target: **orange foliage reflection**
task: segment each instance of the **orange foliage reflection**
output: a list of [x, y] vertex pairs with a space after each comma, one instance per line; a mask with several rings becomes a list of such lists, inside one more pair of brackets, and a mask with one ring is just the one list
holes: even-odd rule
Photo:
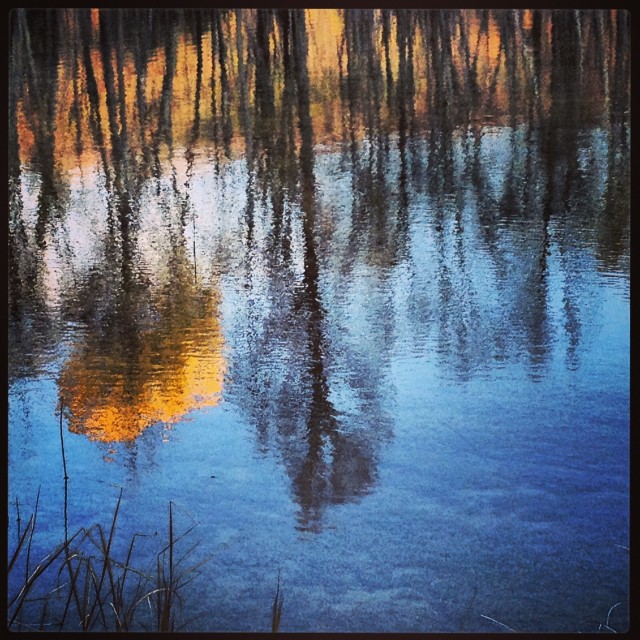
[[[122, 102], [119, 127], [129, 135], [127, 143], [133, 151], [143, 146], [146, 138], [166, 124], [176, 145], [187, 145], [193, 123], [198, 59], [202, 81], [198, 107], [203, 147], [212, 142], [212, 132], [224, 106], [232, 134], [231, 149], [240, 150], [241, 109], [253, 109], [256, 100], [255, 61], [256, 18], [254, 10], [224, 11], [218, 37], [206, 11], [200, 15], [200, 37], [186, 18], [164, 27], [166, 32], [154, 39], [143, 40], [141, 33], [119, 34], [127, 25], [114, 26], [112, 46], [122, 48], [120, 62], [114, 50], [101, 51], [101, 17], [96, 9], [90, 15], [90, 33], [83, 35], [77, 12], [70, 10], [65, 14], [69, 40], [61, 54], [55, 93], [54, 133], [56, 161], [66, 170], [75, 164], [94, 164], [98, 158], [97, 131], [107, 143], [110, 137], [110, 118], [106, 96], [115, 91]], [[420, 120], [429, 119], [431, 94], [439, 89], [434, 75], [448, 76], [460, 87], [472, 82], [479, 97], [478, 116], [498, 118], [508, 115], [513, 91], [521, 95], [533, 86], [543, 112], [548, 113], [551, 104], [550, 81], [553, 12], [538, 12], [537, 39], [533, 39], [534, 12], [461, 11], [445, 20], [440, 16], [429, 21], [416, 11], [407, 35], [414, 93], [406, 97]], [[308, 36], [308, 69], [311, 87], [311, 111], [316, 142], [338, 141], [344, 107], [340, 98], [340, 84], [348, 75], [349, 56], [361, 54], [357, 41], [348, 53], [345, 47], [346, 11], [339, 9], [305, 10]], [[580, 52], [583, 100], [596, 115], [609, 90], [606, 78], [612, 73], [615, 12], [594, 17], [583, 15], [576, 45]], [[388, 42], [384, 45], [381, 12], [376, 9], [366, 41], [382, 73], [396, 84], [401, 76], [397, 16], [390, 12]], [[277, 27], [269, 30], [270, 76], [276, 101], [282, 100], [282, 33]], [[24, 96], [19, 99], [18, 130], [21, 159], [27, 163], [34, 153], [36, 118], [25, 115]], [[436, 48], [443, 56], [441, 66], [432, 68], [434, 28], [443, 39]], [[100, 95], [92, 114], [87, 77], [94, 77]], [[105, 86], [105, 65], [112, 66], [113, 87]], [[379, 103], [388, 120], [394, 119], [385, 100]], [[168, 65], [166, 43], [171, 41], [174, 60]], [[170, 123], [161, 124], [162, 111], [171, 114]], [[218, 38], [224, 39], [224, 59], [220, 58]], [[85, 46], [88, 56], [81, 55]]]
[[148, 427], [159, 423], [170, 425], [184, 419], [192, 411], [217, 405], [220, 400], [226, 366], [222, 351], [224, 345], [219, 318], [210, 309], [206, 315], [191, 321], [186, 328], [157, 327], [138, 333], [138, 350], [112, 348], [100, 349], [96, 340], [91, 339], [79, 346], [66, 362], [59, 381], [59, 389], [67, 412], [70, 430], [103, 442], [132, 441]]

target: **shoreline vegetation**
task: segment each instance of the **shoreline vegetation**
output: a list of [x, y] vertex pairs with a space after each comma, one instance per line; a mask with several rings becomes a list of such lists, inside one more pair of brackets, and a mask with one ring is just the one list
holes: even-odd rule
[[[23, 529], [19, 500], [15, 499], [17, 540], [8, 563], [8, 577], [23, 575], [20, 579], [14, 577], [15, 588], [8, 594], [7, 627], [8, 631], [157, 632], [171, 632], [188, 631], [189, 625], [197, 619], [188, 617], [188, 603], [183, 600], [183, 588], [200, 575], [200, 569], [211, 560], [210, 555], [190, 566], [189, 559], [201, 542], [185, 546], [185, 539], [195, 530], [196, 523], [181, 533], [175, 533], [174, 504], [169, 501], [168, 518], [168, 539], [155, 556], [155, 566], [140, 567], [133, 559], [137, 538], [151, 537], [151, 534], [134, 533], [130, 539], [124, 559], [115, 551], [116, 529], [123, 493], [121, 488], [108, 528], [98, 523], [88, 528], [82, 527], [69, 536], [65, 525], [65, 539], [37, 562], [33, 562], [32, 551], [37, 523], [40, 489], [37, 494], [34, 510]], [[629, 602], [618, 602], [612, 605], [597, 629], [598, 633], [625, 632], [616, 628], [616, 614], [622, 613], [623, 621]], [[279, 571], [271, 611], [271, 633], [279, 633], [284, 601]], [[519, 632], [505, 623], [481, 613], [481, 617], [503, 632]], [[472, 600], [464, 616], [466, 620], [473, 604]]]
[[[64, 476], [64, 539], [37, 562], [33, 560], [41, 487], [37, 492], [34, 509], [24, 526], [19, 499], [15, 499], [16, 542], [12, 550], [8, 547], [7, 582], [7, 630], [12, 631], [154, 632], [176, 632], [186, 630], [195, 619], [187, 618], [182, 592], [187, 585], [200, 575], [200, 569], [211, 560], [211, 555], [194, 562], [193, 553], [202, 541], [191, 544], [187, 539], [197, 526], [196, 522], [181, 533], [176, 532], [173, 501], [168, 501], [168, 538], [155, 555], [145, 568], [139, 565], [134, 552], [141, 546], [137, 538], [154, 538], [157, 534], [133, 532], [126, 547], [117, 544], [116, 530], [122, 501], [123, 488], [119, 493], [108, 528], [99, 523], [80, 528], [70, 535], [68, 525], [68, 471], [63, 428], [64, 402], [62, 396], [58, 405], [61, 459]], [[276, 633], [279, 629], [283, 603], [279, 573], [272, 610], [271, 630]], [[126, 549], [124, 559], [121, 554]]]
[[189, 625], [181, 592], [186, 585], [199, 575], [199, 570], [210, 557], [189, 566], [189, 559], [199, 542], [184, 549], [185, 541], [196, 525], [181, 533], [175, 532], [173, 503], [169, 502], [168, 525], [168, 539], [155, 556], [155, 566], [141, 567], [134, 562], [135, 551], [140, 545], [138, 538], [151, 537], [142, 533], [132, 534], [124, 559], [115, 549], [117, 523], [122, 499], [121, 489], [108, 528], [98, 523], [88, 528], [82, 527], [69, 536], [65, 521], [65, 540], [56, 546], [41, 560], [34, 562], [32, 548], [36, 532], [40, 491], [37, 496], [34, 510], [23, 529], [18, 499], [16, 499], [17, 542], [8, 563], [8, 577], [17, 585], [8, 595], [8, 629], [12, 631], [143, 631], [181, 631]]
[[[17, 540], [9, 558], [7, 574], [17, 586], [7, 594], [7, 627], [8, 631], [157, 632], [184, 632], [195, 619], [187, 617], [188, 605], [183, 598], [183, 588], [200, 575], [200, 569], [211, 560], [210, 555], [190, 565], [193, 552], [201, 543], [187, 544], [186, 540], [196, 527], [196, 523], [181, 533], [176, 533], [173, 502], [169, 501], [168, 518], [168, 538], [155, 557], [155, 564], [143, 568], [134, 559], [134, 548], [140, 547], [137, 538], [154, 537], [153, 534], [135, 533], [131, 536], [124, 559], [115, 549], [116, 531], [123, 493], [121, 488], [108, 528], [98, 523], [88, 528], [82, 527], [72, 534], [68, 535], [65, 510], [65, 539], [36, 563], [32, 558], [40, 498], [39, 489], [34, 510], [23, 529], [19, 499], [15, 499]], [[271, 617], [271, 631], [275, 633], [279, 630], [284, 601], [278, 575]]]

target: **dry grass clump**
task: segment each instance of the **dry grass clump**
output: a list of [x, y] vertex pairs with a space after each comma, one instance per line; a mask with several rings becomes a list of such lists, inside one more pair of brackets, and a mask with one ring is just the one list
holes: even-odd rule
[[9, 585], [15, 585], [14, 592], [8, 594], [8, 629], [19, 631], [177, 631], [185, 628], [189, 622], [184, 620], [181, 590], [198, 574], [198, 570], [209, 558], [190, 566], [184, 566], [198, 543], [183, 551], [178, 549], [180, 543], [193, 529], [195, 525], [176, 537], [174, 526], [173, 503], [169, 503], [168, 526], [168, 541], [156, 556], [154, 567], [144, 570], [133, 565], [134, 547], [138, 538], [146, 536], [137, 533], [132, 536], [123, 559], [114, 554], [116, 529], [122, 496], [121, 490], [108, 529], [97, 523], [88, 529], [81, 528], [70, 536], [65, 532], [65, 540], [34, 565], [32, 557], [33, 542], [37, 523], [39, 491], [34, 512], [22, 531], [18, 505], [18, 528], [17, 543], [8, 564]]

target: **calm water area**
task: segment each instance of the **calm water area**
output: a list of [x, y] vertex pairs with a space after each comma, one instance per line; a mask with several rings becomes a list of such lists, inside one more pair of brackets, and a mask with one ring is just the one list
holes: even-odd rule
[[[8, 392], [8, 559], [37, 505], [37, 524], [8, 576], [9, 598], [19, 593], [30, 570], [70, 534], [100, 522], [107, 532], [121, 495], [113, 551], [124, 558], [135, 533], [135, 566], [154, 568], [169, 534], [169, 506], [182, 569], [207, 560], [181, 589], [175, 625], [189, 631], [270, 631], [276, 584], [284, 596], [281, 631], [450, 632], [569, 632], [624, 631], [629, 624], [630, 254], [630, 15], [622, 11], [449, 10], [65, 10], [15, 10], [11, 15], [9, 51]], [[11, 629], [59, 628], [69, 574], [48, 571], [26, 600]], [[73, 603], [63, 628], [81, 630]]]

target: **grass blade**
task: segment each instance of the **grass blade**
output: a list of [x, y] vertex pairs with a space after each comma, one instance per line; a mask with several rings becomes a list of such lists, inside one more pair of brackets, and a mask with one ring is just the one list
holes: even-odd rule
[[[107, 570], [109, 556], [115, 530], [117, 519], [122, 497], [123, 491], [121, 488], [113, 517], [109, 534], [107, 545], [105, 552], [105, 560], [102, 567], [99, 583], [97, 590], [98, 597], [89, 615], [90, 620], [93, 616], [97, 603], [98, 605], [100, 599], [99, 595], [102, 589]], [[102, 529], [98, 528], [100, 532], [102, 538]]]
[[511, 632], [516, 632], [515, 630], [503, 623], [499, 622], [499, 621], [487, 616], [481, 614], [481, 617], [493, 622], [498, 625]]
[[8, 565], [8, 569], [7, 574], [11, 573], [11, 571], [20, 553], [33, 522], [33, 514], [29, 520], [25, 529], [25, 530], [20, 538], [17, 546]]
[[272, 608], [272, 633], [277, 633], [279, 630], [282, 612], [283, 602], [284, 599], [280, 592], [280, 573], [278, 573], [277, 584], [276, 591]]

